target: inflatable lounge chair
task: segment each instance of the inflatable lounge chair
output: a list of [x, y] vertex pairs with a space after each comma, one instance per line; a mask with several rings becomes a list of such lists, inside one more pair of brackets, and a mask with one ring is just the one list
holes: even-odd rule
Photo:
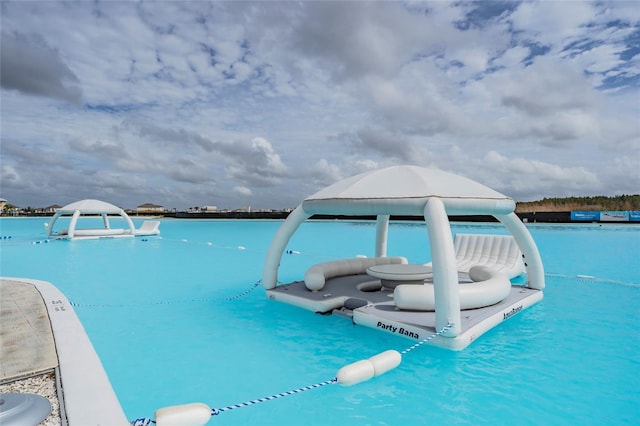
[[[503, 272], [511, 279], [522, 275], [525, 271], [525, 267], [520, 249], [512, 236], [504, 235], [464, 234], [455, 234], [454, 246], [458, 271], [468, 273], [471, 267], [478, 265], [485, 266], [491, 269]], [[426, 265], [431, 266], [431, 262]]]

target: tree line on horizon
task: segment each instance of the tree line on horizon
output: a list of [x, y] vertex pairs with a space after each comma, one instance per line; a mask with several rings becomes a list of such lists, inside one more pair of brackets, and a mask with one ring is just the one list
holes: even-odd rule
[[543, 198], [542, 200], [527, 202], [516, 202], [516, 212], [546, 212], [569, 211], [636, 211], [640, 210], [640, 194], [633, 195], [601, 196], [569, 197], [559, 197]]

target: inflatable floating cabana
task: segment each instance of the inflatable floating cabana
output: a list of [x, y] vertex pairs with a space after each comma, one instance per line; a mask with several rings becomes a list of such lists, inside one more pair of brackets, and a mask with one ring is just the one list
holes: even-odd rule
[[[107, 202], [90, 199], [86, 199], [69, 204], [57, 210], [47, 225], [47, 234], [49, 238], [76, 240], [83, 239], [116, 238], [122, 238], [138, 236], [159, 235], [159, 221], [144, 221], [140, 228], [136, 229], [131, 219], [124, 210]], [[119, 218], [125, 221], [127, 228], [111, 228], [109, 218]], [[55, 230], [56, 224], [61, 217], [70, 217], [68, 229]], [[82, 227], [83, 222], [87, 222], [93, 218], [92, 225], [96, 218], [101, 218], [102, 227]]]
[[[305, 199], [288, 217], [278, 230], [268, 250], [263, 268], [262, 283], [269, 299], [287, 303], [320, 313], [336, 313], [352, 319], [354, 323], [419, 341], [441, 330], [447, 330], [427, 343], [454, 350], [463, 349], [485, 332], [542, 299], [545, 284], [543, 266], [534, 240], [515, 213], [515, 202], [510, 198], [472, 180], [443, 171], [412, 166], [396, 166], [351, 177], [330, 186]], [[301, 224], [315, 214], [376, 217], [375, 257], [344, 259], [311, 265], [302, 280], [284, 284], [278, 284], [278, 268], [288, 242]], [[387, 256], [388, 223], [391, 215], [424, 217], [432, 260], [426, 264], [409, 264], [404, 256]], [[452, 234], [448, 215], [491, 215], [504, 225], [509, 235]], [[511, 280], [522, 275], [523, 279]]]

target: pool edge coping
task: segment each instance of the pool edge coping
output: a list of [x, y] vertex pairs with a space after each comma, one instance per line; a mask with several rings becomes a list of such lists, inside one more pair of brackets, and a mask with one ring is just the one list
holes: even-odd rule
[[1, 276], [1, 279], [11, 280], [33, 285], [40, 294], [47, 310], [58, 357], [58, 370], [60, 410], [68, 425], [88, 425], [92, 424], [117, 425], [130, 425], [99, 357], [72, 306], [64, 294], [50, 282], [33, 279]]

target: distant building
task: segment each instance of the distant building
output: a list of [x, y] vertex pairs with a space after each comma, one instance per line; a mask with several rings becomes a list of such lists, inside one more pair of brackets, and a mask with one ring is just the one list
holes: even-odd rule
[[5, 207], [7, 204], [7, 200], [0, 198], [0, 212], [3, 212]]
[[50, 206], [44, 207], [41, 209], [41, 213], [49, 213], [54, 214], [56, 211], [57, 210], [61, 208], [62, 206], [55, 204]]
[[165, 210], [163, 206], [158, 205], [150, 203], [147, 203], [137, 206], [136, 211], [137, 214], [153, 214], [164, 213]]
[[218, 210], [217, 206], [203, 206], [201, 209], [201, 211], [208, 212], [214, 212], [218, 211]]

